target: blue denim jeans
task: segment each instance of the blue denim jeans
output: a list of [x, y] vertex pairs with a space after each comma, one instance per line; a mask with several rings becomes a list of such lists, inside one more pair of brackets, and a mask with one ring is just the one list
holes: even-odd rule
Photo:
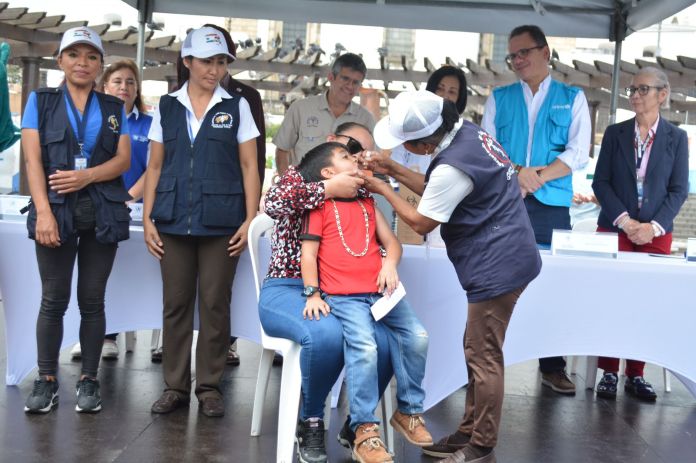
[[363, 423], [379, 423], [374, 413], [380, 396], [378, 389], [376, 372], [379, 347], [376, 342], [375, 333], [383, 326], [387, 328], [392, 364], [397, 381], [397, 404], [400, 411], [406, 414], [422, 413], [425, 392], [421, 385], [424, 376], [428, 345], [428, 335], [407, 301], [403, 298], [380, 322], [375, 322], [370, 311], [370, 306], [380, 298], [381, 294], [360, 294], [344, 296], [327, 296], [326, 300], [332, 312], [342, 323], [345, 342], [344, 353], [352, 429]]
[[[302, 346], [300, 357], [302, 376], [302, 389], [301, 418], [323, 417], [325, 400], [343, 368], [344, 363], [343, 346], [343, 329], [340, 321], [332, 314], [319, 320], [304, 320], [302, 314], [307, 299], [302, 296], [303, 284], [302, 279], [288, 278], [272, 278], [265, 281], [261, 290], [259, 304], [259, 315], [262, 326], [268, 335], [293, 340]], [[375, 378], [379, 385], [380, 394], [387, 387], [392, 376], [392, 370], [389, 353], [390, 347], [386, 329], [380, 327], [375, 331], [378, 354]]]

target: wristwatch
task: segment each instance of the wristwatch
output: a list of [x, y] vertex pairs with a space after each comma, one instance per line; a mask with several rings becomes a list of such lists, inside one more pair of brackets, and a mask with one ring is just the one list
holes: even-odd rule
[[319, 292], [319, 288], [315, 286], [305, 286], [303, 292], [303, 296], [308, 297], [309, 297], [318, 292]]

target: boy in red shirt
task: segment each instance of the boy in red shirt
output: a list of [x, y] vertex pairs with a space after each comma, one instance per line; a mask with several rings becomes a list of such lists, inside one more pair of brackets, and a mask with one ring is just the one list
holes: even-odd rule
[[[379, 399], [377, 380], [377, 353], [374, 335], [374, 321], [370, 308], [383, 294], [391, 294], [399, 284], [397, 266], [403, 250], [383, 216], [376, 210], [373, 198], [368, 196], [346, 200], [330, 199], [325, 205], [306, 214], [301, 235], [302, 240], [301, 269], [307, 300], [304, 317], [320, 322], [320, 314], [327, 315], [330, 311], [342, 321], [345, 343], [344, 353], [352, 429], [356, 434], [353, 456], [359, 463], [392, 462], [391, 457], [380, 438], [377, 417], [373, 414]], [[379, 321], [388, 327], [392, 361], [397, 381], [397, 395], [398, 409], [389, 421], [410, 442], [419, 446], [433, 445], [422, 416], [424, 393], [421, 384], [424, 374], [428, 342], [427, 333], [406, 301], [402, 299]], [[306, 182], [321, 181], [343, 172], [357, 171], [357, 160], [341, 143], [327, 142], [309, 151], [297, 167]], [[386, 257], [382, 260], [380, 244], [386, 249]]]

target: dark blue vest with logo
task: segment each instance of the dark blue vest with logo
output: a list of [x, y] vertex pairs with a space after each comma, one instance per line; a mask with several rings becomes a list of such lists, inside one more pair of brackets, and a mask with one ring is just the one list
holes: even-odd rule
[[[75, 170], [75, 154], [79, 152], [79, 147], [68, 117], [67, 108], [62, 88], [44, 88], [36, 90], [39, 124], [38, 128], [43, 166], [47, 182], [47, 196], [58, 225], [61, 242], [64, 242], [76, 233], [73, 215], [78, 193], [58, 194], [48, 187], [48, 176], [59, 170]], [[96, 213], [96, 239], [102, 243], [113, 243], [128, 239], [130, 215], [125, 202], [131, 199], [124, 186], [122, 177], [119, 176], [111, 180], [88, 185], [83, 191], [89, 194], [94, 204]], [[104, 163], [113, 158], [117, 152], [122, 121], [123, 102], [115, 97], [95, 92], [102, 114], [102, 125], [94, 148], [88, 160], [87, 167], [93, 167]], [[36, 210], [32, 202], [27, 220], [29, 237], [35, 240]]]
[[174, 97], [166, 95], [161, 97], [159, 109], [163, 134], [164, 158], [151, 216], [160, 232], [179, 235], [214, 236], [234, 234], [246, 217], [246, 211], [241, 169], [238, 152], [237, 134], [239, 125], [239, 97], [224, 99], [208, 111], [194, 140], [191, 145], [185, 107]]
[[441, 235], [446, 245], [448, 256], [454, 266], [461, 284], [467, 292], [469, 302], [480, 302], [508, 293], [529, 283], [540, 273], [541, 261], [529, 219], [521, 197], [519, 184], [509, 159], [500, 145], [489, 135], [479, 127], [465, 120], [462, 126], [448, 147], [434, 157], [425, 177], [426, 184], [431, 173], [438, 165], [447, 164], [467, 174], [473, 180], [473, 190], [456, 207], [448, 222], [441, 225]]

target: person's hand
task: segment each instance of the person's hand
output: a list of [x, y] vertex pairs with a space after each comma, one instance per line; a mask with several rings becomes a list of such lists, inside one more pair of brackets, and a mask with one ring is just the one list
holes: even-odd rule
[[79, 191], [91, 183], [91, 174], [89, 169], [83, 169], [81, 170], [68, 170], [64, 171], [58, 170], [53, 174], [48, 177], [49, 182], [49, 187], [54, 191], [61, 194], [65, 194]]
[[641, 224], [641, 223], [633, 219], [629, 218], [622, 226], [622, 230], [629, 236], [637, 231]]
[[316, 320], [320, 320], [320, 314], [323, 314], [325, 317], [329, 315], [330, 311], [330, 308], [326, 302], [321, 298], [319, 293], [315, 293], [315, 294], [307, 298], [306, 304], [303, 313], [303, 319]]
[[163, 244], [156, 228], [153, 222], [148, 218], [144, 218], [143, 223], [144, 234], [144, 238], [148, 251], [155, 257], [159, 260], [161, 260], [164, 253]]
[[246, 246], [248, 238], [248, 229], [250, 225], [250, 221], [245, 221], [238, 229], [236, 233], [233, 235], [229, 241], [229, 245], [227, 249], [230, 257], [239, 256], [244, 250]]
[[390, 175], [392, 167], [391, 163], [394, 162], [390, 158], [389, 153], [373, 151], [368, 151], [366, 150], [358, 155], [359, 166], [360, 165], [362, 169], [367, 169], [379, 174]]
[[543, 170], [544, 166], [538, 167], [525, 167], [521, 168], [518, 174], [518, 180], [523, 198], [527, 195], [535, 192], [545, 184], [545, 182], [539, 174], [539, 171]]
[[37, 212], [37, 217], [35, 231], [35, 239], [39, 244], [50, 248], [54, 248], [60, 246], [60, 239], [59, 232], [56, 220], [51, 210], [41, 213]]
[[573, 195], [572, 202], [577, 205], [583, 204], [586, 203], [591, 203], [598, 204], [598, 200], [594, 194], [590, 194], [574, 193]]
[[339, 173], [330, 179], [324, 181], [325, 192], [326, 198], [352, 198], [356, 197], [358, 189], [365, 183], [365, 180], [359, 176], [357, 168], [354, 172], [343, 172]]
[[398, 273], [395, 266], [388, 263], [384, 263], [378, 275], [377, 282], [378, 288], [378, 292], [388, 296], [398, 287], [399, 281]]
[[628, 238], [637, 245], [643, 245], [652, 242], [653, 238], [655, 237], [653, 228], [651, 223], [640, 223], [631, 233], [627, 233]]
[[364, 186], [368, 191], [372, 193], [384, 195], [385, 191], [392, 190], [391, 185], [383, 180], [375, 177], [369, 176], [364, 176], [363, 178], [365, 181]]

